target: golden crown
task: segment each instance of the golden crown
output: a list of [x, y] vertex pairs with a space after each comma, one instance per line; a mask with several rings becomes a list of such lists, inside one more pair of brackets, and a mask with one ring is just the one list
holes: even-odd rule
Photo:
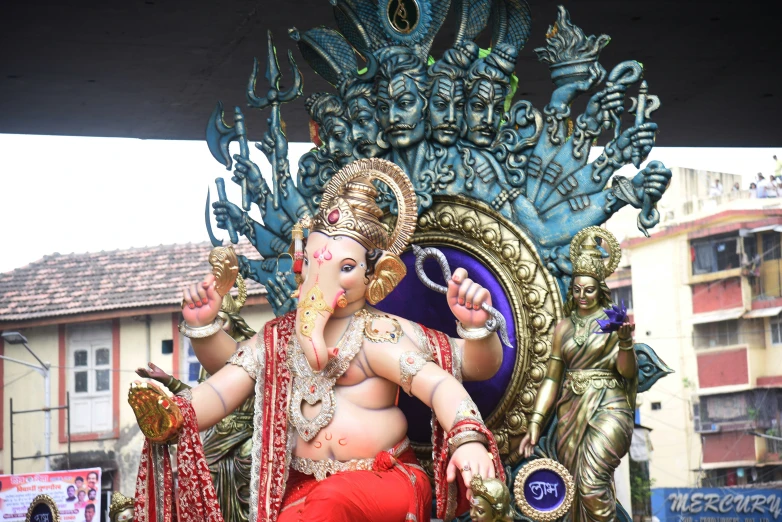
[[[399, 255], [403, 252], [414, 232], [417, 219], [417, 205], [416, 196], [412, 184], [400, 167], [389, 161], [376, 158], [356, 160], [349, 164], [335, 174], [327, 185], [317, 214], [312, 220], [310, 232], [320, 232], [330, 236], [347, 236], [357, 241], [368, 250], [376, 248]], [[390, 234], [387, 226], [380, 221], [383, 214], [376, 202], [377, 191], [370, 183], [374, 180], [378, 180], [387, 185], [394, 193], [398, 207], [396, 226]]]
[[109, 511], [110, 519], [114, 520], [117, 515], [121, 512], [127, 509], [132, 509], [134, 506], [134, 499], [126, 496], [119, 492], [114, 492], [111, 498], [111, 502]]
[[[621, 250], [618, 242], [611, 232], [599, 227], [593, 226], [584, 229], [574, 236], [570, 246], [570, 254], [573, 270], [572, 277], [583, 276], [588, 276], [602, 282], [615, 271], [621, 258]], [[607, 247], [609, 256], [606, 263], [600, 250], [596, 238], [603, 239], [602, 247]]]

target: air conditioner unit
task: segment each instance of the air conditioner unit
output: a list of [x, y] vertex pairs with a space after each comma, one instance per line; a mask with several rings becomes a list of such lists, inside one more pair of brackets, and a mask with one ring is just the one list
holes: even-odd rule
[[701, 424], [700, 428], [702, 428], [697, 432], [702, 433], [715, 433], [720, 431], [720, 426], [717, 424], [711, 423], [713, 424]]

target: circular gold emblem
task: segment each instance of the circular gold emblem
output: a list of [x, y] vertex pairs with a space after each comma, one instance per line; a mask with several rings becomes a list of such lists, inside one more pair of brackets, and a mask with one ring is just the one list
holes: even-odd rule
[[567, 469], [560, 463], [551, 459], [536, 459], [527, 464], [519, 471], [514, 482], [514, 496], [516, 504], [524, 515], [535, 520], [543, 522], [553, 521], [563, 516], [571, 507], [574, 496], [574, 481]]
[[389, 22], [394, 30], [402, 34], [409, 34], [417, 27], [420, 17], [420, 9], [416, 0], [388, 0], [387, 9], [387, 14]]

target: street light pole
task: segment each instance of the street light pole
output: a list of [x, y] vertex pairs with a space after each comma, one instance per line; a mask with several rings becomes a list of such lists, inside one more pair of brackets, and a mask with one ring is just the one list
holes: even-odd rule
[[27, 340], [25, 336], [17, 332], [2, 332], [2, 339], [10, 344], [22, 344], [33, 356], [40, 365], [37, 365], [2, 355], [0, 357], [5, 360], [29, 367], [33, 369], [43, 376], [44, 380], [44, 437], [45, 471], [51, 471], [50, 461], [51, 429], [51, 408], [50, 363], [44, 363], [27, 344]]

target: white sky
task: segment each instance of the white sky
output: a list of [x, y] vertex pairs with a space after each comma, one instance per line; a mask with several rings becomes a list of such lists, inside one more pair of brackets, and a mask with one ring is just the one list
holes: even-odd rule
[[[204, 209], [207, 187], [211, 188], [215, 200], [214, 178], [225, 175], [228, 199], [240, 203], [240, 188], [231, 182], [229, 173], [213, 159], [204, 141], [180, 141], [44, 136], [0, 134], [0, 218], [3, 247], [0, 251], [0, 273], [25, 265], [51, 253], [87, 252], [164, 244], [208, 241], [204, 225]], [[655, 148], [647, 161], [658, 159], [670, 167], [674, 166], [741, 174], [745, 177], [744, 189], [758, 172], [774, 173], [773, 153], [782, 156], [782, 147], [749, 149], [727, 148]], [[298, 158], [313, 146], [307, 143], [292, 143], [289, 149], [294, 178]], [[261, 152], [251, 147], [251, 157], [267, 175], [270, 170]], [[217, 237], [226, 237], [225, 232], [214, 228]], [[256, 207], [250, 214], [261, 220]], [[631, 165], [626, 174], [631, 175], [635, 169]]]

